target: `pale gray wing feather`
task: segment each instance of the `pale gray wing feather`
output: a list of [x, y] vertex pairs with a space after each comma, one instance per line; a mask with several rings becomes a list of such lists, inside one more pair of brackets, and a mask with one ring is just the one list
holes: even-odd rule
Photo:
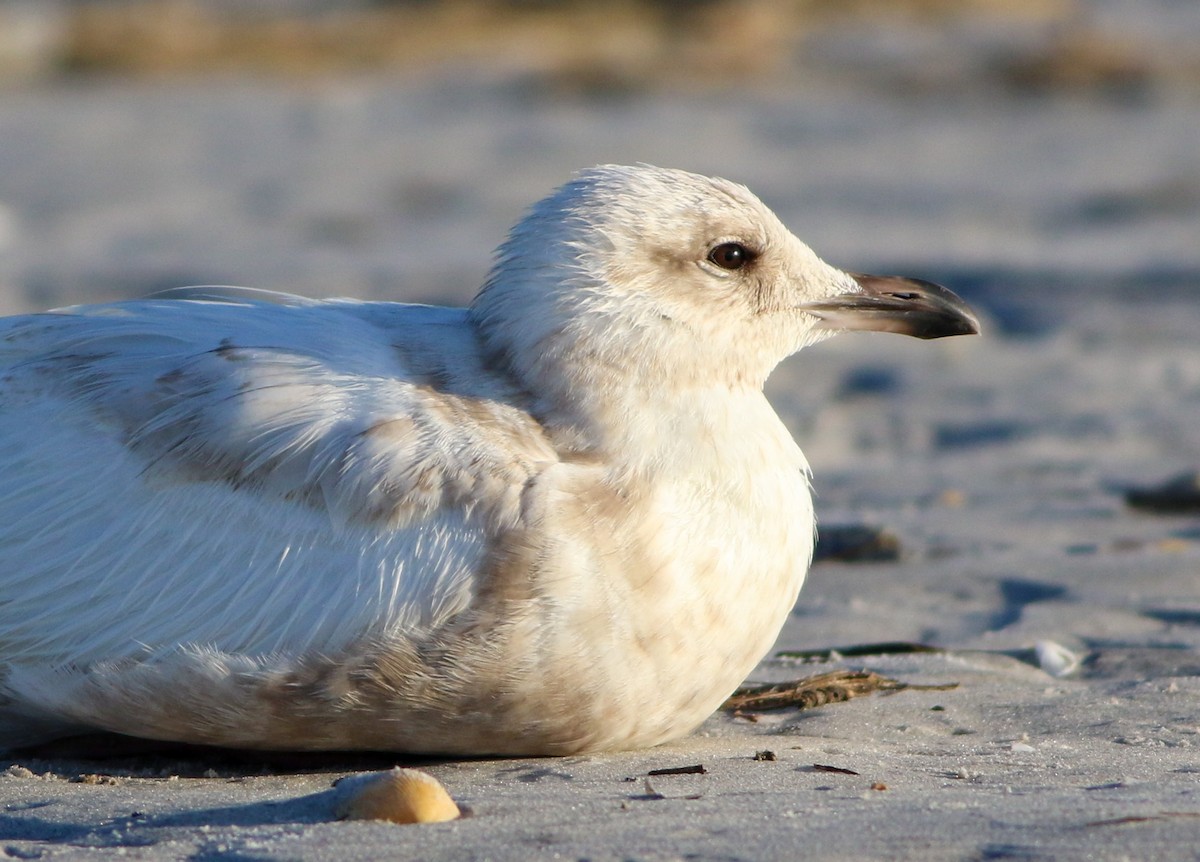
[[[0, 334], [0, 580], [0, 662], [82, 664], [195, 644], [224, 651], [251, 653], [333, 650], [368, 631], [431, 626], [469, 603], [489, 537], [520, 519], [520, 491], [554, 455], [539, 427], [517, 404], [521, 394], [487, 368], [462, 310], [345, 302], [271, 305], [228, 298], [217, 302], [145, 301], [9, 319]], [[473, 379], [471, 395], [446, 392], [445, 380]]]

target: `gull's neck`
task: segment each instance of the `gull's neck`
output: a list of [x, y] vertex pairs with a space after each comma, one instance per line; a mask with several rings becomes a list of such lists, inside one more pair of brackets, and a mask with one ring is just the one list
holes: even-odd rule
[[571, 279], [557, 280], [562, 267], [520, 265], [510, 260], [497, 269], [468, 312], [490, 366], [502, 370], [528, 394], [528, 408], [564, 453], [592, 456], [641, 472], [686, 463], [696, 450], [742, 446], [739, 437], [765, 438], [777, 449], [795, 446], [761, 393], [765, 378], [777, 362], [795, 349], [787, 318], [745, 320], [724, 308], [709, 316], [696, 315], [687, 323], [665, 317], [653, 283], [613, 285], [588, 272], [575, 271]]
[[722, 452], [725, 458], [736, 459], [738, 453], [764, 449], [795, 451], [795, 444], [763, 396], [761, 378], [713, 367], [701, 358], [682, 357], [669, 364], [613, 351], [556, 350], [549, 343], [546, 350], [524, 352], [518, 360], [511, 353], [498, 359], [531, 397], [528, 406], [563, 454], [600, 459], [622, 470], [641, 474], [701, 468], [710, 453]]

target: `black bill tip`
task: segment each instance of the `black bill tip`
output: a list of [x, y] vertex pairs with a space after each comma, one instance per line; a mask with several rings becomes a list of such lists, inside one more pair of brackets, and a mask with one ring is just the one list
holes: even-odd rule
[[824, 329], [892, 332], [924, 339], [929, 339], [980, 333], [978, 320], [968, 305], [958, 296], [946, 288], [932, 282], [895, 276], [882, 276], [851, 274], [860, 287], [861, 291], [842, 294], [802, 305], [800, 309], [818, 317]]

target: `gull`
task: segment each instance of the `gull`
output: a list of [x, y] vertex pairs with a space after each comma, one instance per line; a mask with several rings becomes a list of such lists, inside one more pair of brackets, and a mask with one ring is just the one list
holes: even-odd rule
[[157, 297], [6, 318], [0, 324], [0, 745], [18, 746], [83, 732], [107, 731], [148, 739], [274, 750], [363, 749], [455, 755], [552, 755], [651, 746], [690, 732], [715, 710], [770, 648], [797, 598], [812, 556], [815, 524], [806, 459], [762, 393], [765, 380], [780, 360], [840, 330], [878, 330], [929, 338], [974, 333], [978, 323], [959, 297], [931, 282], [853, 274], [824, 263], [744, 187], [721, 179], [643, 165], [588, 168], [534, 206], [509, 234], [482, 289], [467, 309], [338, 299], [319, 301], [236, 288], [191, 288]]

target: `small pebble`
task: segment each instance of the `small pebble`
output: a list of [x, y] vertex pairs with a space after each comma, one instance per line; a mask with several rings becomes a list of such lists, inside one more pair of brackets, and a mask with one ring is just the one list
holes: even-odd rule
[[1157, 550], [1167, 553], [1182, 553], [1190, 550], [1193, 544], [1187, 540], [1176, 538], [1166, 538], [1156, 542], [1154, 546]]
[[335, 814], [340, 820], [382, 820], [400, 824], [444, 822], [459, 818], [462, 812], [438, 780], [427, 773], [418, 770], [395, 767], [392, 770], [344, 779], [337, 784], [341, 797], [335, 807]]
[[1200, 471], [1190, 471], [1176, 476], [1157, 486], [1130, 488], [1125, 491], [1125, 502], [1131, 507], [1159, 513], [1176, 513], [1200, 510]]
[[1081, 661], [1080, 656], [1058, 643], [1050, 640], [1040, 640], [1035, 643], [1034, 648], [1039, 665], [1043, 671], [1052, 676], [1058, 678], [1068, 676], [1079, 668]]
[[121, 782], [114, 776], [91, 773], [84, 773], [76, 776], [70, 779], [71, 783], [79, 783], [91, 785], [104, 785], [115, 786]]
[[823, 525], [819, 530], [813, 561], [866, 562], [885, 562], [898, 560], [901, 555], [900, 541], [896, 534], [887, 528], [864, 525]]
[[939, 505], [950, 508], [961, 508], [967, 504], [967, 498], [965, 492], [959, 489], [949, 488], [944, 490], [938, 495], [937, 500]]

